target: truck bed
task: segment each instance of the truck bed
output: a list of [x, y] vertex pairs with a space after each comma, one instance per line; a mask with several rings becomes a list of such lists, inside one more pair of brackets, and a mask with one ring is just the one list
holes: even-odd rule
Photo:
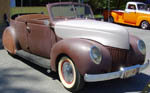
[[124, 17], [124, 12], [126, 11], [122, 10], [111, 10], [108, 14], [108, 10], [105, 10], [103, 14], [104, 15], [104, 19], [105, 21], [108, 20], [108, 16], [112, 16], [112, 13], [116, 13], [117, 15], [117, 19], [122, 19], [123, 15]]

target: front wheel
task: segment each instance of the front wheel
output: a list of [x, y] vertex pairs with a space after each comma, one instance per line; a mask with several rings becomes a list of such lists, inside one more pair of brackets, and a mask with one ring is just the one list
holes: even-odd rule
[[58, 65], [58, 71], [60, 80], [65, 88], [69, 90], [70, 91], [77, 91], [82, 88], [84, 84], [83, 79], [83, 78], [78, 71], [76, 67], [70, 58], [66, 57], [62, 57], [59, 62]]
[[142, 21], [140, 26], [141, 26], [142, 29], [148, 29], [150, 27], [148, 22], [146, 21]]

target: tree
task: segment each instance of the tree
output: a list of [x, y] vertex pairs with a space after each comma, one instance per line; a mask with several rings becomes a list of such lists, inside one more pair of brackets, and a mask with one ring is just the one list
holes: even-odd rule
[[87, 3], [91, 6], [94, 11], [94, 13], [100, 13], [101, 10], [109, 8], [108, 7], [108, 1], [110, 2], [110, 9], [125, 9], [126, 3], [130, 1], [137, 1], [142, 2], [146, 2], [146, 0], [87, 0], [89, 1]]

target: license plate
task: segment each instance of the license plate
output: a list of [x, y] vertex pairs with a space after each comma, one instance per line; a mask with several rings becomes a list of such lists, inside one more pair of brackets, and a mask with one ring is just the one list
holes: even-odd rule
[[124, 78], [128, 78], [133, 76], [137, 74], [138, 70], [139, 69], [132, 69], [127, 71], [124, 73], [123, 79]]

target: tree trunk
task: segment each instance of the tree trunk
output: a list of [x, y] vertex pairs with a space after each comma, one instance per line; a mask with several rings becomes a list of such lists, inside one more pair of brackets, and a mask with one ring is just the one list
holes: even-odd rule
[[117, 7], [115, 8], [119, 9], [120, 8], [120, 4], [122, 0], [117, 0]]

